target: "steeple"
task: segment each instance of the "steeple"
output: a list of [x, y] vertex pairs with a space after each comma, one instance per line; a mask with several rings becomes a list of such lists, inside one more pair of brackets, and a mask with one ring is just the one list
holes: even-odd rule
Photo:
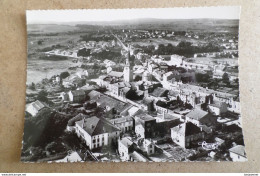
[[130, 50], [128, 46], [128, 53], [127, 51], [126, 61], [125, 65], [128, 66], [130, 66]]
[[133, 74], [132, 69], [130, 62], [130, 49], [128, 45], [128, 52], [126, 56], [126, 61], [124, 69], [124, 81], [127, 82], [131, 82], [133, 78]]

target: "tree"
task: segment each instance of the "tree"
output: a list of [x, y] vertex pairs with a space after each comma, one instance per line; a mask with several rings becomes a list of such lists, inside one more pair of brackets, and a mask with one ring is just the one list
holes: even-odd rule
[[182, 41], [176, 46], [186, 48], [191, 46], [193, 44], [190, 42]]
[[229, 77], [227, 73], [225, 72], [222, 77], [223, 82], [225, 83], [229, 83]]
[[35, 87], [35, 83], [33, 81], [29, 87], [31, 90], [35, 90], [36, 88]]
[[82, 48], [84, 49], [80, 49], [77, 54], [78, 57], [81, 56], [85, 57], [90, 56], [90, 49]]
[[198, 82], [209, 82], [210, 76], [207, 74], [197, 73], [195, 75], [197, 83]]
[[134, 79], [134, 81], [138, 81], [142, 80], [142, 76], [138, 75], [136, 75]]
[[37, 43], [38, 45], [42, 45], [43, 44], [43, 40], [39, 40]]
[[38, 93], [40, 94], [38, 94], [36, 99], [40, 101], [48, 103], [48, 98], [47, 97], [48, 93], [45, 91], [43, 90]]
[[60, 78], [63, 79], [68, 78], [66, 77], [70, 76], [69, 72], [65, 71], [67, 72], [63, 72], [60, 74]]

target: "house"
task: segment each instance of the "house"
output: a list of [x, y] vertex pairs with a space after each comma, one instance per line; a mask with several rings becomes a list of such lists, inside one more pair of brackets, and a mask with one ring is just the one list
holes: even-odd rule
[[54, 161], [56, 162], [83, 162], [84, 161], [79, 155], [76, 151], [74, 152], [73, 152], [69, 154], [64, 158], [59, 160]]
[[59, 97], [64, 101], [69, 101], [69, 97], [68, 93], [62, 92], [61, 92]]
[[75, 123], [78, 121], [88, 118], [88, 116], [81, 113], [80, 113], [68, 121], [67, 128], [66, 128], [68, 131], [75, 132]]
[[229, 149], [229, 154], [232, 159], [232, 161], [247, 161], [245, 150], [245, 147], [242, 145], [239, 145], [235, 146]]
[[186, 122], [188, 123], [184, 123], [172, 128], [171, 129], [171, 137], [173, 141], [174, 142], [180, 146], [184, 148], [190, 148], [193, 141], [197, 141], [200, 140], [200, 141], [204, 139], [204, 132], [198, 127], [192, 123], [190, 122]]
[[155, 145], [151, 139], [145, 139], [143, 145], [144, 148], [148, 155], [154, 154], [155, 152]]
[[167, 64], [172, 65], [174, 65], [178, 67], [182, 66], [184, 57], [182, 56], [176, 55], [172, 55], [171, 57], [171, 61]]
[[159, 87], [157, 87], [151, 94], [151, 96], [156, 97], [166, 97], [169, 91], [167, 89]]
[[121, 129], [121, 133], [125, 133], [129, 131], [133, 130], [133, 118], [129, 116], [125, 116], [127, 117], [123, 117], [109, 120], [111, 123]]
[[164, 74], [163, 77], [163, 81], [166, 82], [169, 80], [173, 79], [174, 77], [174, 76], [173, 72], [168, 72]]
[[135, 121], [135, 133], [142, 138], [150, 138], [155, 137], [157, 133], [156, 130], [156, 119], [151, 116], [147, 114], [140, 114], [134, 117]]
[[32, 115], [32, 116], [36, 116], [38, 112], [45, 108], [47, 108], [47, 105], [44, 103], [38, 100], [35, 100], [37, 101], [31, 103], [27, 105], [26, 106], [26, 111]]
[[86, 95], [84, 91], [82, 90], [76, 90], [72, 91], [69, 91], [68, 96], [69, 94], [69, 101], [76, 103], [80, 103], [84, 101], [86, 99]]
[[213, 114], [215, 115], [219, 115], [223, 113], [227, 112], [227, 104], [225, 102], [221, 102], [215, 101], [214, 102], [213, 104], [209, 104], [208, 107], [209, 111]]
[[[79, 87], [84, 86], [86, 82], [86, 81], [85, 79], [81, 79], [79, 76], [75, 75], [72, 75], [62, 80], [62, 85], [66, 88], [70, 88], [74, 86]], [[89, 70], [88, 71], [89, 73]]]
[[215, 137], [215, 141], [218, 145], [219, 146], [220, 146], [225, 143], [225, 140], [222, 139], [218, 137]]
[[118, 151], [121, 159], [125, 161], [129, 161], [130, 159], [130, 153], [134, 152], [134, 151], [136, 144], [131, 141], [129, 137], [126, 137], [122, 138], [122, 139], [118, 141]]
[[102, 95], [96, 100], [97, 106], [98, 106], [103, 109], [107, 112], [114, 112], [114, 114], [121, 115], [119, 114], [123, 112], [127, 109], [130, 108], [130, 105], [119, 100], [113, 98], [106, 95]]
[[132, 117], [142, 112], [142, 110], [135, 106], [130, 107], [127, 111], [127, 114]]
[[149, 160], [141, 154], [139, 152], [135, 151], [134, 152], [130, 154], [130, 161], [139, 162], [148, 162]]
[[89, 74], [87, 70], [81, 69], [77, 69], [75, 75], [76, 75], [80, 78], [84, 78], [89, 76]]
[[110, 60], [106, 59], [105, 61], [104, 59], [104, 63], [106, 66], [107, 67], [115, 66], [116, 64], [116, 63]]
[[123, 77], [124, 73], [122, 72], [120, 72], [112, 71], [108, 73], [108, 76], [116, 78], [120, 78]]
[[186, 120], [187, 122], [191, 122], [197, 126], [199, 127], [205, 125], [209, 127], [211, 126], [215, 126], [217, 122], [217, 118], [215, 117], [211, 114], [207, 112], [197, 108], [196, 108], [192, 110], [187, 114], [186, 115]]
[[97, 148], [109, 145], [111, 145], [111, 143], [116, 143], [120, 135], [120, 130], [108, 121], [102, 118], [98, 118], [94, 115], [93, 117], [85, 119], [80, 120], [75, 123], [75, 131], [78, 137], [80, 137], [86, 144], [91, 150]]

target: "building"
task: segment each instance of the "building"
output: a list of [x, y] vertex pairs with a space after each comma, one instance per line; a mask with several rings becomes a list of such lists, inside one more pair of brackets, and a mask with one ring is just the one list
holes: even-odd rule
[[130, 55], [129, 50], [128, 52], [125, 65], [124, 68], [124, 72], [123, 70], [124, 76], [124, 81], [127, 82], [131, 82], [133, 79], [133, 71], [132, 66], [129, 60], [130, 59]]
[[66, 128], [68, 131], [75, 132], [75, 123], [78, 121], [88, 118], [88, 116], [81, 113], [80, 113], [68, 121], [67, 128]]
[[93, 149], [109, 145], [111, 145], [111, 143], [116, 143], [120, 135], [120, 129], [119, 129], [106, 120], [102, 118], [98, 118], [94, 115], [93, 117], [85, 119], [80, 120], [75, 123], [75, 131], [78, 137], [80, 137], [90, 149]]
[[194, 124], [199, 127], [203, 127], [203, 131], [204, 130], [208, 133], [212, 132], [212, 131], [215, 127], [217, 123], [217, 117], [216, 117], [209, 113], [200, 109], [197, 108], [192, 110], [187, 114], [186, 115], [186, 121]]
[[[62, 84], [65, 88], [78, 87], [84, 86], [86, 82], [85, 83], [85, 79], [81, 79], [79, 76], [75, 75], [72, 75], [62, 80]], [[88, 71], [89, 73], [89, 70]]]
[[215, 101], [213, 104], [209, 104], [208, 107], [209, 111], [213, 114], [218, 116], [219, 115], [223, 113], [227, 112], [227, 104], [224, 102], [219, 102]]
[[156, 130], [156, 119], [151, 116], [147, 114], [142, 114], [135, 116], [135, 131], [136, 135], [142, 138], [150, 138], [155, 137], [157, 133]]
[[154, 90], [150, 95], [156, 98], [157, 96], [157, 98], [160, 97], [167, 97], [169, 91], [167, 89], [160, 87], [155, 88]]
[[27, 105], [26, 106], [26, 111], [32, 115], [32, 116], [36, 116], [38, 113], [40, 111], [45, 108], [47, 108], [47, 105], [44, 103], [38, 100], [35, 100], [37, 101], [31, 103]]
[[144, 148], [148, 155], [154, 154], [155, 152], [155, 145], [151, 139], [145, 139], [143, 145]]
[[118, 141], [118, 150], [120, 157], [123, 161], [129, 161], [130, 159], [130, 153], [133, 153], [135, 148], [136, 144], [131, 141], [130, 138], [126, 137], [122, 138], [122, 139]]
[[233, 161], [247, 161], [245, 150], [245, 147], [242, 145], [239, 145], [235, 146], [229, 149], [229, 153], [232, 160]]
[[174, 142], [180, 146], [184, 148], [189, 148], [191, 147], [191, 143], [195, 141], [202, 141], [204, 138], [204, 132], [198, 127], [192, 123], [190, 122], [186, 122], [188, 123], [184, 123], [172, 128], [171, 129], [171, 137], [173, 141]]
[[170, 65], [174, 65], [178, 67], [181, 67], [182, 66], [184, 57], [182, 56], [176, 55], [172, 55], [171, 58], [170, 62], [168, 64]]
[[130, 154], [130, 161], [139, 162], [148, 162], [149, 160], [144, 156], [140, 153], [139, 153], [136, 151], [134, 151], [134, 152]]
[[75, 75], [79, 77], [80, 78], [85, 78], [89, 76], [89, 74], [87, 70], [79, 68], [77, 68]]
[[84, 161], [76, 151], [74, 152], [73, 152], [67, 155], [65, 158], [54, 161], [56, 162], [83, 162]]
[[86, 95], [84, 91], [82, 90], [75, 90], [73, 91], [69, 91], [68, 96], [69, 94], [69, 101], [76, 103], [81, 103], [81, 102], [85, 101], [86, 97]]
[[130, 131], [133, 130], [133, 118], [129, 116], [125, 116], [127, 117], [123, 117], [109, 120], [111, 123], [119, 128], [120, 128], [121, 132], [121, 133], [125, 133]]

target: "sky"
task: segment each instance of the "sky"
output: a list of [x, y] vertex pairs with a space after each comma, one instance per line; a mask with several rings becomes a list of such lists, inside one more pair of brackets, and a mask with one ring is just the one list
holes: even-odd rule
[[240, 13], [240, 6], [227, 6], [225, 7], [210, 7], [174, 8], [158, 8], [136, 9], [108, 9], [104, 10], [100, 9], [80, 10], [27, 10], [26, 12], [27, 24], [35, 24], [52, 23], [75, 22], [89, 22], [125, 20], [137, 19], [144, 18], [167, 19], [195, 19], [204, 18], [227, 19], [239, 19]]

